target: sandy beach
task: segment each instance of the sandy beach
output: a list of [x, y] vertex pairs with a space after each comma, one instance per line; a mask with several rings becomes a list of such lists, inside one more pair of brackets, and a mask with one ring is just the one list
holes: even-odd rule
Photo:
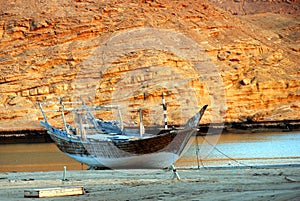
[[65, 186], [83, 186], [85, 190], [85, 195], [44, 198], [38, 198], [41, 200], [300, 200], [300, 167], [283, 166], [281, 167], [255, 168], [231, 168], [187, 169], [177, 169], [182, 180], [173, 179], [173, 172], [162, 170], [97, 170], [67, 171], [66, 177], [67, 181], [62, 181], [63, 171], [49, 172], [12, 172], [0, 174], [0, 194], [1, 200], [30, 200], [30, 198], [24, 198], [24, 190], [31, 189]]

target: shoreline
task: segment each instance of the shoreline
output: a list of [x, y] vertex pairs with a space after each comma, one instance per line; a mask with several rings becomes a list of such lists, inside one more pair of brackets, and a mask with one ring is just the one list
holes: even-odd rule
[[172, 171], [168, 171], [156, 169], [118, 170], [98, 170], [66, 171], [66, 180], [62, 181], [63, 175], [63, 171], [46, 172], [36, 172], [0, 173], [0, 197], [6, 200], [28, 200], [28, 198], [24, 198], [24, 190], [42, 188], [80, 186], [84, 187], [85, 195], [44, 198], [43, 200], [121, 200], [226, 200], [240, 200], [242, 195], [243, 200], [299, 200], [300, 196], [300, 167], [280, 166], [274, 167], [236, 168], [216, 169], [212, 168], [202, 169], [178, 169], [177, 171], [182, 180], [172, 179], [173, 175]]
[[[221, 134], [231, 133], [240, 134], [276, 132], [289, 132], [300, 131], [300, 120], [298, 120], [288, 124], [284, 121], [268, 122], [257, 123], [259, 122], [245, 123], [237, 123], [233, 122], [233, 123], [215, 124], [210, 125], [208, 124], [200, 124], [198, 128], [197, 136], [210, 135], [214, 135], [214, 133], [223, 133]], [[53, 141], [49, 135], [48, 135], [46, 130], [42, 128], [31, 128], [33, 129], [27, 128], [29, 129], [0, 129], [0, 144], [28, 143], [48, 143]]]
[[[212, 135], [215, 133], [220, 133], [224, 134], [229, 133], [241, 134], [248, 133], [255, 133], [278, 132], [287, 132], [300, 131], [300, 120], [283, 120], [281, 121], [272, 121], [254, 122], [250, 121], [246, 122], [227, 122], [220, 124], [215, 123], [209, 124], [199, 124], [198, 129], [197, 136], [206, 135]], [[26, 143], [44, 143], [53, 142], [53, 141], [44, 128], [27, 128], [21, 129], [23, 128], [6, 129], [0, 128], [0, 144]]]
[[8, 144], [27, 143], [44, 143], [53, 142], [53, 141], [49, 135], [48, 135], [46, 130], [42, 128], [29, 128], [25, 129], [0, 129], [0, 144]]

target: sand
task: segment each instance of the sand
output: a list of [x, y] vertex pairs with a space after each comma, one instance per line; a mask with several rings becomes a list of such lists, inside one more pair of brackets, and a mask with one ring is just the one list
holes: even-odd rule
[[281, 167], [257, 168], [231, 168], [189, 169], [181, 169], [177, 170], [182, 180], [172, 179], [173, 175], [173, 171], [157, 170], [99, 170], [67, 171], [66, 179], [69, 181], [62, 181], [63, 172], [23, 172], [15, 173], [13, 172], [0, 174], [0, 196], [1, 200], [30, 200], [30, 198], [24, 198], [24, 190], [29, 189], [64, 186], [83, 186], [86, 194], [78, 196], [70, 196], [46, 198], [36, 198], [36, 200], [123, 200], [300, 200], [300, 167], [283, 166]]

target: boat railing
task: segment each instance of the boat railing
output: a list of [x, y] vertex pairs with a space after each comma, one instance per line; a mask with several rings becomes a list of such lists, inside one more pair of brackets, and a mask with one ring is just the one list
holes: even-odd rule
[[[89, 130], [88, 134], [98, 134], [102, 132], [102, 131], [99, 127], [97, 120], [92, 113], [94, 111], [106, 111], [117, 110], [118, 112], [119, 119], [121, 130], [123, 130], [123, 123], [122, 119], [120, 106], [116, 105], [111, 105], [93, 106], [89, 106], [82, 102], [64, 102], [60, 100], [59, 102], [40, 102], [39, 105], [41, 111], [45, 122], [49, 124], [49, 122], [46, 113], [57, 113], [57, 112], [61, 113], [62, 119], [66, 133], [75, 133], [71, 130], [77, 130], [76, 133], [78, 133], [85, 137], [86, 130]], [[78, 122], [75, 122], [78, 124], [78, 128], [74, 128], [66, 122], [65, 113], [66, 112], [71, 112], [76, 114]], [[82, 118], [84, 117], [89, 119], [89, 121], [93, 124], [88, 126], [87, 126], [82, 122]], [[51, 109], [45, 109], [44, 106], [47, 108], [48, 107], [52, 107]], [[72, 106], [77, 105], [77, 107], [70, 107], [70, 105]], [[52, 109], [54, 105], [57, 108], [53, 109]]]
[[[63, 102], [59, 96], [58, 98], [59, 102], [50, 102], [38, 103], [43, 116], [46, 123], [49, 123], [47, 118], [46, 113], [51, 112], [60, 112], [63, 120], [64, 128], [67, 133], [73, 133], [74, 129], [76, 130], [76, 134], [78, 133], [76, 129], [77, 129], [84, 139], [85, 137], [85, 130], [93, 130], [88, 132], [89, 134], [94, 133], [101, 133], [102, 130], [106, 133], [124, 133], [124, 123], [122, 118], [121, 109], [119, 105], [112, 105], [90, 106], [86, 105], [85, 103], [81, 101], [67, 102]], [[118, 112], [118, 118], [119, 125], [115, 126], [109, 125], [110, 121], [103, 121], [95, 117], [92, 112], [102, 110], [108, 111], [117, 110]], [[127, 111], [138, 111], [139, 115], [139, 133], [141, 138], [145, 133], [145, 128], [143, 124], [143, 114], [144, 108], [141, 107], [137, 108], [127, 109]], [[162, 92], [162, 101], [164, 121], [164, 130], [169, 130], [167, 122], [167, 105], [164, 98], [164, 94]], [[74, 128], [70, 127], [66, 122], [65, 113], [69, 114], [67, 112], [71, 112], [75, 113], [74, 121], [76, 125]], [[83, 121], [87, 121], [91, 124], [87, 126], [83, 125], [85, 122]], [[51, 108], [51, 104], [57, 107], [55, 109]], [[50, 107], [49, 109], [46, 109], [42, 106]], [[99, 124], [103, 124], [101, 128]]]

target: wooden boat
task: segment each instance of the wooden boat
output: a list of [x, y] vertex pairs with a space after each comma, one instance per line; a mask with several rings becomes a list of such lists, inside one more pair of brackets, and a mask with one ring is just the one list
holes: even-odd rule
[[[61, 102], [62, 107], [58, 110], [62, 113], [65, 127], [62, 129], [55, 128], [49, 123], [45, 114], [46, 110], [45, 111], [40, 103], [40, 107], [45, 120], [40, 122], [61, 151], [70, 157], [82, 163], [94, 168], [101, 168], [105, 167], [112, 168], [165, 168], [171, 166], [184, 152], [188, 147], [191, 136], [196, 133], [199, 122], [207, 106], [206, 105], [192, 117], [188, 121], [182, 129], [163, 129], [157, 134], [144, 133], [141, 116], [139, 133], [124, 129], [121, 121], [105, 121], [100, 119], [96, 119], [91, 113], [91, 111], [106, 109], [119, 108], [116, 106], [98, 106], [90, 107], [83, 105], [81, 108], [69, 109], [65, 107], [66, 104]], [[71, 111], [77, 114], [79, 123], [77, 128], [72, 127], [65, 122], [64, 115], [65, 111]], [[86, 127], [83, 122], [83, 119], [90, 121], [90, 126]]]

